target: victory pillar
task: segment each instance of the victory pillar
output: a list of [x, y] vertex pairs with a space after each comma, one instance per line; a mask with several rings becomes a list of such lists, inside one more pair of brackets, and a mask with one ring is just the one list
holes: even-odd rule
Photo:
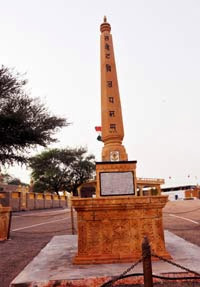
[[128, 159], [126, 151], [122, 144], [124, 133], [122, 114], [118, 84], [113, 45], [111, 32], [111, 27], [107, 20], [104, 16], [104, 22], [100, 25], [101, 37], [101, 77], [101, 112], [102, 140], [104, 144], [102, 151], [102, 161], [127, 161]]

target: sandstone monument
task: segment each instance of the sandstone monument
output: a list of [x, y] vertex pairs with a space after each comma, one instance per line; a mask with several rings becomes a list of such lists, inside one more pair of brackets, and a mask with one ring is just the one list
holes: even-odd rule
[[101, 108], [102, 130], [102, 140], [104, 144], [102, 151], [102, 161], [96, 163], [96, 198], [77, 198], [72, 200], [72, 204], [77, 212], [78, 230], [78, 252], [74, 260], [75, 264], [111, 263], [118, 262], [130, 262], [141, 258], [141, 245], [144, 235], [148, 237], [151, 243], [152, 250], [157, 254], [166, 258], [171, 258], [166, 250], [165, 245], [162, 221], [162, 209], [165, 205], [167, 201], [167, 196], [137, 196], [136, 183], [136, 165], [137, 161], [128, 161], [128, 156], [122, 143], [124, 135], [123, 122], [118, 84], [111, 31], [111, 27], [104, 16], [104, 22], [100, 25], [101, 37]]

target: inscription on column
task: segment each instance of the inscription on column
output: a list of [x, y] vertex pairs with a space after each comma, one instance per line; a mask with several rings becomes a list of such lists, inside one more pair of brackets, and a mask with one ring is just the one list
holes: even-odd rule
[[105, 47], [105, 49], [109, 51], [110, 49], [109, 43], [108, 45], [106, 42]]
[[114, 103], [114, 97], [109, 97], [109, 101], [110, 103]]
[[111, 65], [107, 64], [106, 65], [106, 70], [107, 72], [111, 72]]
[[116, 132], [116, 124], [110, 124], [110, 132]]
[[115, 115], [115, 111], [109, 111], [109, 115], [110, 117], [114, 117]]
[[111, 88], [112, 86], [112, 81], [107, 81], [107, 87]]

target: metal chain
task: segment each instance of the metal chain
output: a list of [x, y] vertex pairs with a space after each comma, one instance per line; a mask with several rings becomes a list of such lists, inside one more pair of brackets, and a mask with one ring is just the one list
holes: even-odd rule
[[162, 257], [152, 252], [151, 255], [155, 257], [160, 259], [161, 260], [173, 265], [177, 267], [190, 273], [192, 273], [196, 275], [200, 276], [200, 273], [196, 272], [197, 271], [190, 270], [190, 269], [183, 266], [174, 262], [172, 262], [172, 261]]
[[133, 264], [128, 268], [119, 276], [118, 275], [118, 279], [122, 277], [127, 274], [127, 273], [133, 269], [141, 262], [142, 262], [142, 258], [141, 257], [138, 261]]
[[114, 277], [111, 281], [107, 281], [109, 282], [103, 284], [101, 287], [107, 287], [105, 286], [109, 287], [113, 285], [112, 284], [122, 278], [130, 271], [136, 267], [140, 262], [142, 262], [143, 259], [141, 258], [133, 264], [122, 273], [118, 276]]

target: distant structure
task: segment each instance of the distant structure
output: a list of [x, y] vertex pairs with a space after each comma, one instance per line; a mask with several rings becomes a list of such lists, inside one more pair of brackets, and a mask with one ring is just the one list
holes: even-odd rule
[[168, 197], [170, 201], [176, 200], [180, 200], [187, 199], [185, 200], [192, 199], [200, 199], [200, 186], [198, 185], [185, 185], [183, 186], [179, 186], [163, 188], [162, 189], [161, 191], [163, 195], [168, 195]]

